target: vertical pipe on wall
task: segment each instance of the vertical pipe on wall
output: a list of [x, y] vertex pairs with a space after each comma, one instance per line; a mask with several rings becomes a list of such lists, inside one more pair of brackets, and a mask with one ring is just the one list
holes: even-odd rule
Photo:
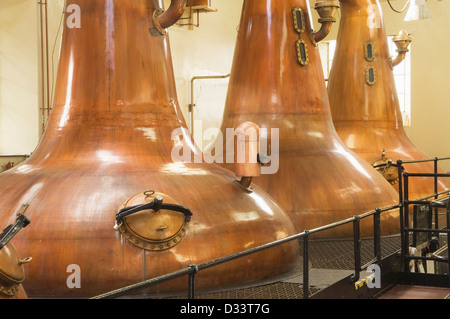
[[44, 35], [43, 28], [43, 10], [42, 1], [38, 1], [39, 9], [39, 20], [40, 24], [39, 35], [40, 40], [41, 70], [41, 86], [40, 84], [41, 90], [41, 126], [42, 124], [41, 131], [42, 129], [41, 135], [44, 131], [45, 127], [45, 120], [44, 122], [45, 114], [45, 92], [44, 83], [45, 81], [43, 69], [44, 67], [44, 44], [43, 33]]
[[41, 104], [40, 108], [41, 114], [41, 135], [44, 132], [47, 120], [49, 116], [50, 112], [50, 79], [49, 72], [48, 31], [48, 15], [47, 0], [41, 0], [38, 2], [39, 8], [39, 23], [40, 55], [41, 68], [40, 70], [41, 74], [40, 78], [41, 84], [40, 83], [41, 95]]
[[49, 80], [50, 76], [49, 69], [49, 58], [48, 31], [48, 8], [47, 10], [48, 5], [47, 0], [43, 0], [44, 4], [45, 14], [45, 38], [46, 44], [45, 43], [46, 58], [46, 92], [47, 96], [46, 103], [46, 119], [48, 119], [50, 112], [50, 89]]

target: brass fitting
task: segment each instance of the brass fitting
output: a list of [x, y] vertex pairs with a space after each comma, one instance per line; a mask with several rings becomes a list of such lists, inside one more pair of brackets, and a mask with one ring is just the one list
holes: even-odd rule
[[331, 31], [332, 23], [337, 22], [335, 17], [337, 10], [340, 6], [339, 1], [335, 0], [323, 0], [315, 2], [315, 9], [318, 13], [320, 17], [318, 20], [319, 23], [321, 23], [321, 27], [319, 31], [315, 32], [312, 29], [310, 36], [312, 43], [317, 47], [317, 43], [324, 39], [329, 33]]
[[409, 51], [408, 47], [412, 41], [412, 39], [409, 35], [405, 30], [401, 30], [397, 35], [393, 37], [393, 41], [395, 44], [397, 48], [396, 52], [398, 52], [396, 59], [390, 58], [390, 62], [391, 68], [392, 68], [399, 64], [403, 61], [405, 57], [407, 52]]

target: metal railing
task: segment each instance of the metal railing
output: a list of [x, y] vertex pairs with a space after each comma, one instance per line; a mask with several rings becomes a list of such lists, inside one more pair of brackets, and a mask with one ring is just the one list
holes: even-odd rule
[[[438, 191], [438, 178], [450, 178], [450, 173], [438, 173], [438, 162], [444, 160], [450, 160], [450, 156], [441, 158], [436, 157], [431, 159], [404, 161], [397, 161], [399, 173], [399, 193], [401, 206], [400, 210], [401, 230], [401, 257], [404, 262], [404, 272], [410, 272], [409, 263], [412, 260], [447, 262], [448, 266], [449, 286], [450, 288], [450, 249], [446, 249], [448, 253], [446, 258], [433, 256], [414, 256], [409, 253], [409, 234], [418, 232], [435, 234], [446, 234], [448, 239], [450, 232], [450, 201], [445, 206], [441, 203], [436, 201], [439, 197], [444, 198], [442, 195], [448, 195], [450, 190]], [[410, 222], [409, 218], [410, 212], [409, 205], [428, 205], [434, 209], [434, 227], [426, 228], [418, 228], [414, 226], [410, 227]], [[423, 177], [433, 178], [434, 186], [434, 194], [411, 200], [409, 198], [409, 188], [410, 178]], [[403, 164], [414, 163], [421, 162], [434, 162], [434, 173], [415, 173], [401, 172]], [[446, 207], [446, 228], [439, 228], [438, 211], [439, 207]]]
[[[356, 283], [360, 278], [360, 272], [372, 263], [381, 263], [381, 239], [380, 228], [381, 214], [398, 208], [400, 212], [401, 253], [404, 260], [415, 258], [412, 256], [407, 256], [408, 247], [404, 245], [409, 243], [405, 238], [405, 234], [411, 231], [422, 231], [422, 229], [417, 229], [406, 227], [408, 220], [408, 205], [417, 202], [408, 200], [408, 178], [411, 176], [431, 176], [435, 178], [435, 192], [426, 198], [437, 198], [441, 195], [449, 192], [448, 190], [440, 193], [437, 192], [438, 183], [437, 182], [438, 177], [450, 177], [450, 174], [437, 174], [437, 161], [449, 159], [449, 158], [435, 158], [427, 160], [409, 161], [398, 161], [399, 177], [399, 204], [382, 208], [377, 208], [371, 211], [336, 222], [313, 229], [304, 231], [288, 237], [236, 253], [199, 264], [192, 264], [183, 269], [121, 288], [94, 297], [91, 299], [99, 299], [116, 298], [181, 277], [188, 276], [188, 281], [187, 286], [189, 299], [195, 299], [195, 282], [196, 276], [200, 271], [277, 246], [296, 240], [303, 239], [303, 298], [308, 300], [310, 287], [309, 280], [309, 269], [308, 265], [309, 257], [309, 239], [311, 235], [315, 234], [341, 226], [352, 223], [353, 229], [354, 274], [352, 279]], [[367, 263], [361, 266], [361, 245], [360, 224], [361, 220], [373, 216], [374, 244], [373, 248], [374, 258]], [[402, 164], [424, 162], [427, 161], [435, 161], [435, 174], [408, 174], [402, 170]], [[401, 175], [406, 179], [402, 181]], [[417, 200], [422, 202], [425, 198]], [[403, 189], [403, 183], [407, 186]]]
[[359, 228], [361, 219], [373, 216], [374, 220], [374, 261], [381, 261], [381, 256], [380, 215], [384, 212], [399, 208], [400, 204], [384, 208], [380, 208], [340, 221], [313, 229], [304, 231], [288, 237], [233, 254], [196, 265], [192, 264], [185, 268], [171, 273], [150, 279], [91, 298], [96, 299], [116, 298], [148, 287], [157, 285], [170, 280], [185, 276], [189, 276], [188, 285], [188, 299], [195, 299], [195, 277], [197, 273], [203, 270], [270, 248], [295, 240], [303, 238], [303, 296], [306, 300], [309, 296], [309, 271], [308, 267], [309, 249], [309, 236], [317, 233], [335, 228], [346, 224], [353, 223], [354, 237], [355, 268], [354, 281], [358, 281], [360, 271], [365, 268], [361, 264], [361, 240]]

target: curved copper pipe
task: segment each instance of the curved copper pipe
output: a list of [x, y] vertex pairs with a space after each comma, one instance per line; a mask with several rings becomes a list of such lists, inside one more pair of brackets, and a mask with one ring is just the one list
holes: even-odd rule
[[395, 59], [390, 58], [392, 59], [390, 61], [391, 67], [394, 67], [401, 63], [405, 58], [408, 51], [408, 50], [404, 51], [398, 51], [398, 54]]
[[311, 36], [312, 39], [314, 44], [315, 44], [323, 40], [330, 32], [331, 31], [332, 25], [335, 21], [330, 21], [328, 22], [323, 22], [319, 31], [312, 33]]
[[172, 0], [170, 6], [166, 11], [162, 11], [162, 13], [156, 15], [156, 18], [154, 15], [154, 20], [155, 28], [159, 30], [158, 28], [165, 29], [171, 26], [177, 22], [183, 14], [187, 4], [187, 0]]

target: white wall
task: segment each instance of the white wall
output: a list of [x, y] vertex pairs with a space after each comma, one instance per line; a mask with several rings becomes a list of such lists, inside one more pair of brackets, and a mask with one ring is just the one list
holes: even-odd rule
[[0, 0], [0, 154], [18, 154], [28, 154], [34, 150], [38, 141], [39, 132], [38, 117], [38, 59], [37, 6], [35, 1], [25, 0]]
[[[189, 127], [191, 122], [191, 115], [188, 111], [188, 106], [191, 102], [191, 79], [195, 76], [220, 76], [230, 74], [238, 28], [240, 19], [243, 0], [213, 0], [212, 5], [218, 12], [200, 13], [199, 27], [188, 28], [175, 26], [169, 29], [169, 33], [179, 102]], [[202, 134], [198, 134], [201, 130], [205, 132], [208, 128], [218, 128], [221, 122], [228, 84], [228, 78], [221, 79], [202, 79], [194, 81], [194, 92], [193, 99], [195, 106], [194, 111], [194, 136], [196, 141], [199, 146], [205, 147], [211, 137], [205, 137], [202, 144]]]
[[[396, 34], [399, 30], [404, 29], [410, 33], [413, 39], [411, 53], [411, 89], [412, 93], [411, 100], [411, 112], [412, 126], [405, 128], [408, 135], [415, 145], [431, 156], [446, 157], [450, 156], [450, 127], [447, 123], [450, 118], [450, 104], [448, 100], [448, 94], [450, 90], [449, 76], [450, 72], [450, 35], [449, 31], [450, 11], [450, 1], [428, 0], [427, 4], [432, 15], [431, 19], [407, 22], [403, 21], [405, 13], [398, 14], [390, 10], [387, 3], [383, 3], [383, 9], [388, 34]], [[450, 161], [441, 162], [441, 168], [450, 171]], [[391, 1], [395, 8], [401, 9], [404, 1]]]

